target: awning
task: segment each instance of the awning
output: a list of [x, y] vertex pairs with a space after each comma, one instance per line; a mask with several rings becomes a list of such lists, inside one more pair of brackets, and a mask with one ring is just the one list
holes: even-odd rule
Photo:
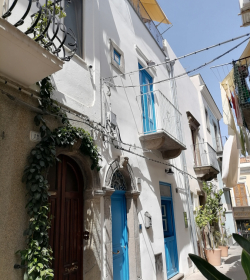
[[[233, 68], [229, 73], [224, 79], [221, 83], [221, 84], [227, 93], [228, 93], [228, 88], [231, 91], [235, 90], [234, 89], [234, 73]], [[240, 58], [241, 59], [247, 57], [249, 57], [245, 60], [243, 60], [244, 65], [247, 61], [248, 66], [250, 63], [250, 40], [249, 41]], [[231, 99], [230, 95], [229, 98]]]
[[156, 0], [141, 0], [141, 2], [143, 6], [152, 20], [160, 23], [171, 24], [171, 23], [166, 16], [164, 12], [159, 5]]

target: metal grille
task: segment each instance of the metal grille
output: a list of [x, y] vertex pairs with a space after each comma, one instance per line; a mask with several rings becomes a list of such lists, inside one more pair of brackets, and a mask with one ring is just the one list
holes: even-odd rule
[[249, 70], [247, 60], [242, 60], [234, 64], [234, 81], [236, 97], [238, 98], [239, 106], [243, 120], [243, 124], [246, 128], [250, 129], [250, 92], [249, 88], [250, 88], [249, 74]]
[[194, 156], [194, 166], [197, 167], [207, 166], [211, 166], [218, 170], [219, 170], [219, 168], [216, 151], [206, 142], [198, 144], [195, 145], [192, 145]]
[[[18, 27], [24, 24], [29, 24], [31, 19], [31, 23], [28, 29], [24, 33], [28, 36], [32, 37], [33, 40], [37, 42], [52, 53], [58, 56], [61, 60], [65, 61], [69, 61], [75, 54], [77, 50], [77, 42], [76, 37], [72, 30], [67, 28], [63, 23], [63, 20], [60, 14], [56, 15], [56, 5], [62, 11], [63, 9], [62, 4], [62, 0], [57, 0], [42, 2], [44, 0], [38, 0], [34, 1], [32, 0], [28, 0], [25, 5], [21, 0], [14, 0], [9, 7], [9, 9], [3, 14], [2, 18], [12, 20], [12, 16], [16, 10], [20, 9], [20, 5], [24, 8], [25, 12], [21, 18], [13, 25], [16, 27]], [[67, 41], [67, 47], [71, 51], [67, 54], [65, 47]], [[34, 9], [36, 11], [33, 13]]]
[[111, 184], [111, 188], [115, 189], [116, 190], [121, 190], [126, 191], [126, 185], [125, 180], [122, 174], [119, 170], [116, 170], [114, 174], [113, 175]]

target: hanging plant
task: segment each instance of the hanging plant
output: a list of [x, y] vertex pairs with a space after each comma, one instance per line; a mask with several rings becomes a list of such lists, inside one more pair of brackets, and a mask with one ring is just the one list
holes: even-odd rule
[[45, 113], [50, 113], [59, 117], [63, 125], [53, 130], [48, 127], [42, 113], [35, 116], [34, 121], [40, 129], [42, 140], [32, 149], [28, 158], [28, 164], [25, 168], [22, 181], [26, 183], [29, 198], [26, 206], [29, 217], [29, 227], [23, 232], [27, 239], [27, 247], [23, 250], [17, 251], [21, 256], [21, 265], [27, 268], [26, 269], [24, 276], [24, 280], [50, 280], [54, 278], [54, 274], [51, 268], [52, 254], [52, 250], [49, 244], [49, 238], [48, 231], [50, 227], [52, 217], [49, 217], [48, 188], [48, 182], [45, 178], [49, 168], [55, 164], [59, 160], [56, 156], [56, 147], [62, 147], [73, 146], [78, 140], [82, 141], [79, 150], [84, 154], [88, 155], [92, 161], [91, 169], [95, 168], [99, 171], [101, 167], [99, 164], [101, 158], [97, 148], [94, 144], [94, 141], [90, 134], [83, 129], [74, 127], [70, 124], [66, 114], [62, 112], [56, 102], [51, 99], [51, 95], [53, 88], [49, 76], [37, 84], [40, 86], [40, 93], [41, 101], [39, 107]]

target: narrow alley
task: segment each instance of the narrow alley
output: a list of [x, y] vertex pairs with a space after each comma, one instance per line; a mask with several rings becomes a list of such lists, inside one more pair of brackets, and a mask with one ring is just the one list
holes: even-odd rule
[[[228, 257], [224, 258], [221, 258], [221, 266], [217, 267], [216, 268], [222, 273], [233, 280], [242, 280], [247, 278], [241, 265], [241, 256], [242, 248], [239, 246], [231, 246], [229, 249]], [[199, 271], [193, 274], [192, 274], [185, 278], [185, 279], [200, 280], [206, 279]]]

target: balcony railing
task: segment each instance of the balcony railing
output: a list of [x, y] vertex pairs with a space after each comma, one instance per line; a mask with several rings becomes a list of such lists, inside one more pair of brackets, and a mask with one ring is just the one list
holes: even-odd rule
[[160, 47], [161, 49], [163, 46], [163, 42], [162, 44], [163, 39], [161, 34], [157, 27], [147, 12], [140, 0], [128, 0], [128, 1], [134, 9], [137, 14], [149, 31], [153, 37]]
[[216, 151], [206, 142], [205, 142], [192, 146], [192, 147], [194, 154], [194, 167], [200, 167], [211, 166], [217, 170], [219, 170], [219, 168]]
[[[2, 16], [3, 20], [8, 18], [11, 23], [12, 21], [12, 15], [15, 21], [13, 25], [17, 28], [23, 25], [25, 30], [27, 31], [22, 32], [31, 38], [53, 54], [57, 56], [64, 61], [69, 61], [74, 55], [77, 49], [77, 44], [76, 37], [72, 30], [68, 29], [63, 23], [63, 16], [60, 14], [63, 10], [62, 4], [62, 0], [46, 1], [40, 0], [28, 0], [26, 4], [21, 0], [14, 0], [10, 5], [6, 12]], [[67, 46], [71, 51], [69, 52], [65, 50], [65, 42], [67, 42]], [[18, 13], [20, 14], [17, 21], [16, 18]], [[23, 14], [23, 8], [25, 12]], [[70, 1], [67, 3], [70, 4]]]
[[137, 96], [137, 100], [138, 104], [141, 109], [141, 119], [142, 123], [141, 128], [140, 134], [147, 134], [159, 132], [164, 132], [183, 145], [184, 141], [183, 140], [181, 122], [181, 114], [177, 108], [166, 98], [160, 90], [156, 90], [149, 93], [143, 94]]

